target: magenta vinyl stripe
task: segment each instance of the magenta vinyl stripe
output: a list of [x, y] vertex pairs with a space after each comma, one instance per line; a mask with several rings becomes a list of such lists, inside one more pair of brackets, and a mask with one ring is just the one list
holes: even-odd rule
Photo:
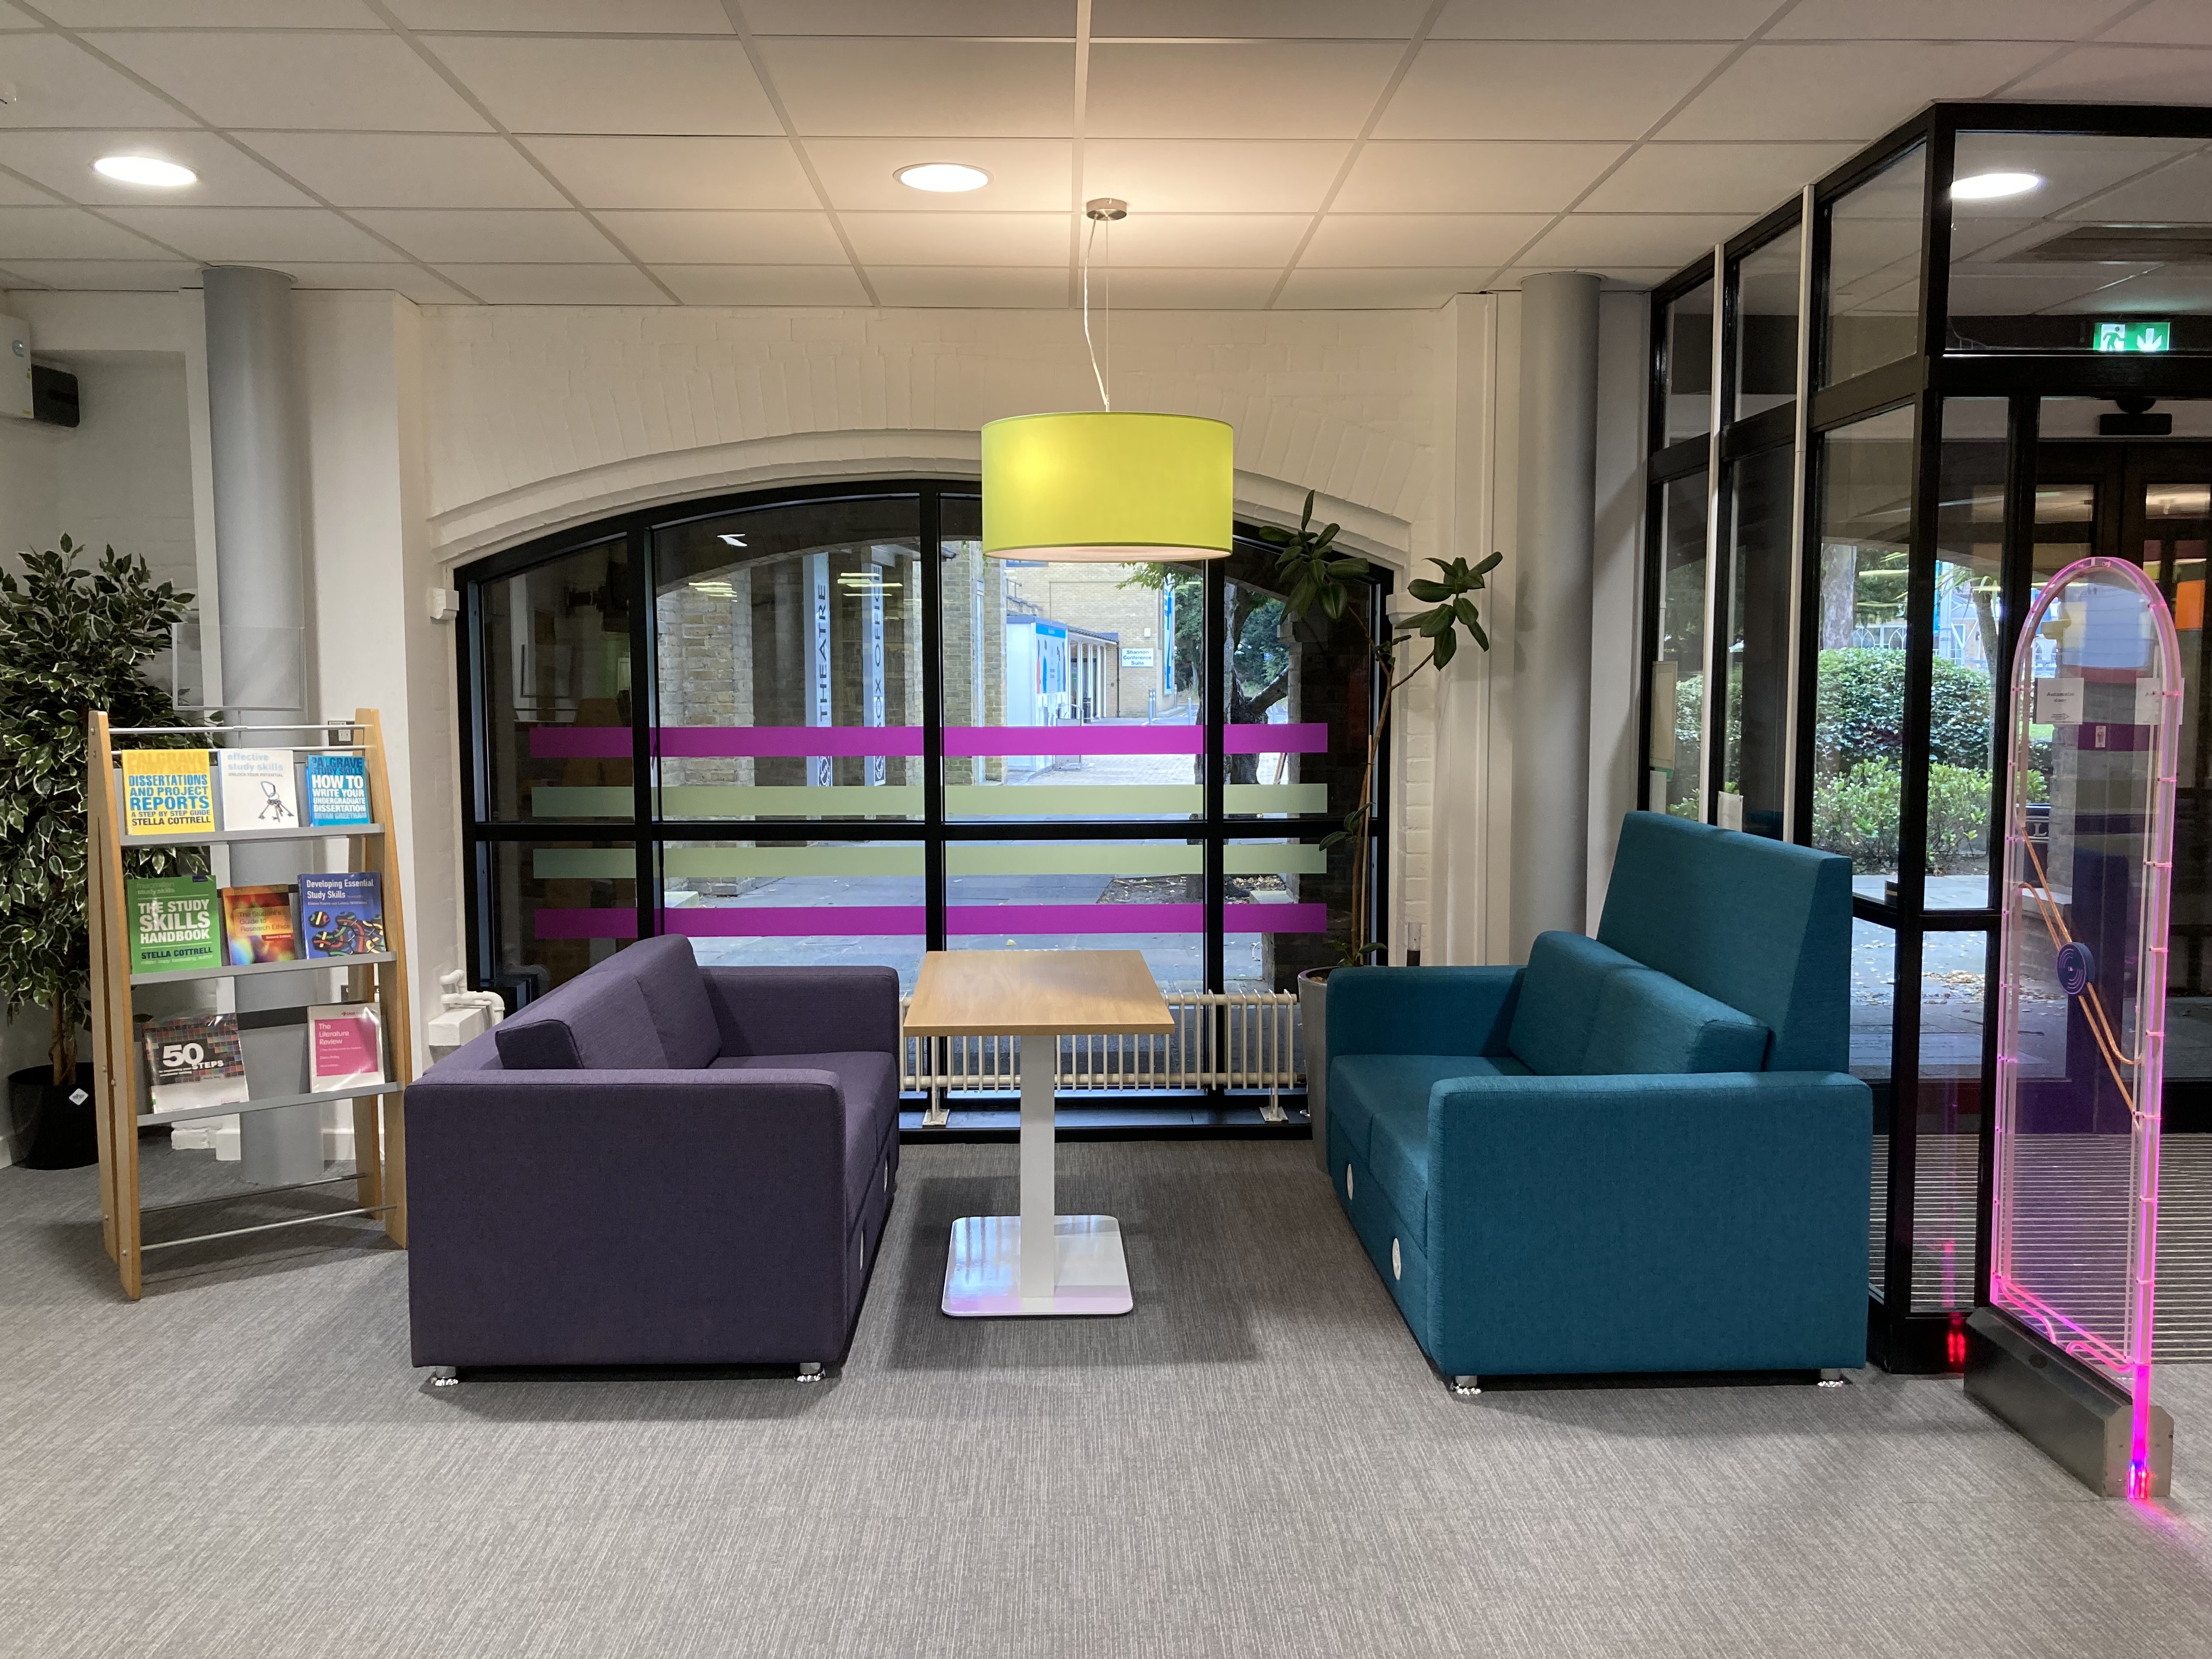
[[[665, 758], [760, 758], [920, 757], [923, 752], [921, 727], [909, 726], [841, 726], [662, 727], [654, 733], [659, 752]], [[1023, 755], [1073, 756], [1197, 755], [1203, 751], [1203, 731], [1196, 726], [1147, 726], [1095, 725], [1047, 727], [947, 727], [945, 753], [957, 758]], [[627, 759], [632, 753], [629, 728], [614, 726], [538, 726], [530, 732], [529, 748], [532, 759]], [[1324, 723], [1310, 722], [1287, 725], [1234, 724], [1223, 729], [1225, 754], [1326, 752], [1328, 738]]]
[[[919, 937], [925, 932], [926, 915], [921, 906], [736, 906], [678, 908], [665, 913], [665, 931], [688, 937]], [[1132, 934], [1200, 932], [1205, 921], [1203, 905], [1174, 904], [951, 906], [947, 912], [947, 933], [959, 937]], [[632, 939], [637, 935], [635, 912], [626, 908], [542, 908], [534, 914], [534, 933], [540, 939]], [[1326, 932], [1326, 910], [1321, 903], [1225, 905], [1225, 932], [1237, 934]]]

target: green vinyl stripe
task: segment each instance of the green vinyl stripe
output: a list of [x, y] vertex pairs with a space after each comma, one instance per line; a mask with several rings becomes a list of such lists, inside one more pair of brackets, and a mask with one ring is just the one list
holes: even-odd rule
[[[662, 787], [659, 810], [667, 817], [920, 817], [923, 794], [920, 786], [775, 786], [694, 785]], [[1018, 817], [1193, 816], [1203, 811], [1204, 791], [1199, 785], [951, 785], [945, 789], [947, 813], [962, 817]], [[635, 797], [627, 787], [539, 785], [530, 792], [532, 817], [629, 818]], [[1321, 784], [1225, 784], [1224, 809], [1233, 813], [1320, 813], [1327, 811], [1327, 787]]]
[[923, 811], [923, 793], [921, 786], [779, 786], [691, 785], [663, 787], [659, 793], [659, 809], [664, 817], [725, 818], [762, 817], [920, 817]]
[[945, 790], [947, 814], [959, 817], [1146, 816], [1149, 817], [1195, 816], [1204, 810], [1204, 790], [1198, 785], [949, 785]]
[[664, 875], [672, 878], [856, 876], [921, 878], [924, 874], [924, 849], [919, 845], [849, 845], [833, 842], [800, 848], [734, 848], [668, 846], [663, 855]]
[[540, 848], [532, 850], [532, 873], [537, 879], [634, 879], [636, 874], [635, 854], [629, 848]]
[[1230, 813], [1317, 814], [1328, 811], [1326, 784], [1225, 784], [1224, 789], [1224, 810]]
[[1229, 875], [1325, 875], [1328, 854], [1317, 845], [1294, 843], [1229, 843], [1224, 848], [1224, 872]]
[[635, 798], [630, 787], [537, 785], [530, 792], [531, 816], [542, 818], [565, 817], [631, 817]]
[[1203, 848], [1190, 844], [1151, 845], [1140, 843], [953, 843], [946, 847], [946, 871], [951, 876], [1027, 874], [1045, 875], [1164, 876], [1199, 875], [1203, 873]]

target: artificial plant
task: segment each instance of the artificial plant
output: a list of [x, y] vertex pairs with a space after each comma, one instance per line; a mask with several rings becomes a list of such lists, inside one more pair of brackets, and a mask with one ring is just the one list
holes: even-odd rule
[[[1377, 755], [1397, 692], [1425, 669], [1447, 666], [1458, 650], [1458, 631], [1463, 628], [1476, 647], [1487, 652], [1491, 643], [1472, 595], [1486, 588], [1487, 574], [1503, 561], [1498, 551], [1472, 566], [1465, 558], [1429, 560], [1440, 569], [1439, 579], [1416, 578], [1408, 583], [1407, 594], [1430, 608], [1406, 617], [1376, 634], [1366, 617], [1366, 606], [1352, 603], [1356, 588], [1373, 583], [1373, 570], [1365, 560], [1345, 555], [1334, 547], [1340, 526], [1331, 522], [1317, 532], [1311, 528], [1315, 494], [1308, 492], [1297, 530], [1264, 526], [1257, 536], [1279, 548], [1277, 580], [1286, 589], [1285, 608], [1297, 623], [1322, 632], [1348, 619], [1358, 629], [1382, 682], [1368, 740], [1357, 805], [1320, 844], [1325, 848], [1350, 842], [1352, 864], [1349, 930], [1338, 944], [1340, 965], [1360, 965], [1388, 950], [1387, 943], [1361, 938], [1370, 902], [1372, 838], [1370, 830]], [[1400, 648], [1410, 641], [1427, 653], [1400, 673]]]
[[[76, 1077], [77, 1033], [88, 1017], [87, 750], [88, 713], [105, 709], [118, 727], [174, 724], [173, 698], [141, 675], [138, 665], [171, 645], [171, 627], [184, 617], [193, 596], [154, 580], [145, 561], [106, 549], [95, 567], [78, 562], [88, 550], [64, 534], [57, 549], [21, 554], [20, 575], [0, 569], [0, 997], [9, 1007], [39, 1006], [52, 1020], [50, 1052], [54, 1085], [65, 1085]], [[203, 849], [140, 848], [125, 851], [125, 869], [135, 876], [198, 872], [205, 866]], [[137, 738], [135, 746], [182, 746], [191, 739]]]

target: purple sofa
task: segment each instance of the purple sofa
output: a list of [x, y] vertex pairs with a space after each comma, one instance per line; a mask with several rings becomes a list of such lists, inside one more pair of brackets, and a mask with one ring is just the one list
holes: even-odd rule
[[628, 946], [436, 1064], [405, 1092], [413, 1362], [421, 1367], [791, 1364], [812, 1375], [845, 1355], [895, 1190], [898, 1153], [898, 979], [890, 968], [700, 969], [686, 939], [660, 936]]

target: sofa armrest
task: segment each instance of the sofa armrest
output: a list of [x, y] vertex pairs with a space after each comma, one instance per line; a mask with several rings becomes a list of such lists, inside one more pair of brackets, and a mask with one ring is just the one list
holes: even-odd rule
[[768, 1056], [787, 1054], [872, 1051], [898, 1054], [901, 1026], [898, 974], [889, 967], [710, 967], [701, 970], [720, 1029], [721, 1053], [726, 1056]]
[[1511, 1348], [1522, 1371], [1711, 1369], [1716, 1352], [1735, 1370], [1863, 1364], [1873, 1107], [1867, 1085], [1844, 1073], [1764, 1073], [1659, 1076], [1496, 1077], [1438, 1083], [1429, 1101], [1428, 1247], [1438, 1283], [1456, 1287], [1438, 1303], [1438, 1317], [1466, 1350]]
[[1519, 967], [1356, 968], [1334, 969], [1327, 981], [1327, 1052], [1331, 1060], [1353, 1054], [1502, 1054], [1517, 1000], [1522, 970]]

